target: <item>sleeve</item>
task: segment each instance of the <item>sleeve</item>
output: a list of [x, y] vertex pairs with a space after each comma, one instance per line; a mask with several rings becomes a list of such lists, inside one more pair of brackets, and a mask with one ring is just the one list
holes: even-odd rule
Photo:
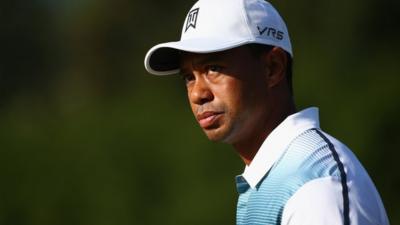
[[342, 187], [339, 178], [331, 177], [326, 177], [310, 181], [302, 186], [287, 202], [282, 215], [282, 225], [338, 225], [343, 224], [343, 204]]

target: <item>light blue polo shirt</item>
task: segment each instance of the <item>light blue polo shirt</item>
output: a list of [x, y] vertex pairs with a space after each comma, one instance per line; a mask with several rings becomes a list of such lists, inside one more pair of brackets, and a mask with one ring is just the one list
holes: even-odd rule
[[244, 173], [236, 177], [237, 189], [239, 193], [237, 208], [237, 225], [336, 225], [340, 224], [349, 225], [389, 225], [388, 219], [380, 197], [368, 174], [354, 155], [347, 147], [321, 130], [319, 126], [318, 108], [309, 108], [290, 116], [281, 123], [265, 140], [250, 165], [246, 167]]

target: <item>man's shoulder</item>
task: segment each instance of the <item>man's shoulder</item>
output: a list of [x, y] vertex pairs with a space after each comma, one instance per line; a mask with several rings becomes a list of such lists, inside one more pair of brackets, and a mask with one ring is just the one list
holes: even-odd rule
[[298, 136], [289, 147], [286, 154], [298, 155], [299, 156], [290, 158], [299, 158], [297, 163], [302, 166], [295, 172], [302, 171], [308, 173], [315, 174], [317, 169], [319, 175], [314, 178], [319, 178], [328, 176], [339, 177], [346, 180], [346, 182], [352, 184], [353, 188], [357, 188], [361, 187], [365, 189], [371, 189], [370, 191], [376, 191], [375, 187], [366, 170], [352, 151], [343, 143], [320, 129], [311, 129]]
[[305, 160], [317, 161], [316, 164], [324, 164], [324, 162], [320, 160], [329, 158], [330, 161], [335, 161], [336, 166], [339, 166], [336, 164], [342, 164], [346, 172], [351, 174], [356, 171], [359, 176], [360, 172], [367, 174], [364, 168], [358, 159], [352, 151], [345, 144], [334, 137], [325, 132], [318, 128], [314, 128], [305, 131], [299, 135], [292, 141], [288, 147], [287, 154], [291, 154], [289, 152], [297, 151], [299, 155], [303, 155]]
[[303, 156], [298, 164], [301, 165], [296, 172], [315, 176], [302, 184], [290, 198], [285, 206], [281, 224], [344, 224], [345, 216], [346, 212], [353, 224], [388, 224], [386, 213], [378, 193], [373, 183], [368, 174], [357, 158], [347, 146], [335, 138], [319, 129], [311, 129], [298, 136], [288, 148], [287, 154], [297, 154]]
[[335, 177], [325, 177], [312, 180], [306, 183], [294, 193], [284, 206], [281, 223], [283, 225], [294, 225], [301, 224], [318, 225], [323, 224], [328, 225], [341, 224], [345, 224], [345, 213], [349, 213], [348, 216], [350, 224], [365, 225], [374, 225], [376, 224], [389, 225], [388, 219], [383, 205], [379, 197], [375, 195], [374, 191], [369, 190], [359, 194], [360, 188], [355, 185], [349, 186], [349, 202], [347, 203], [350, 210], [346, 212], [344, 199], [342, 196], [343, 192], [343, 188], [341, 180]]
[[331, 143], [331, 148], [337, 153], [338, 159], [343, 164], [347, 177], [347, 179], [351, 180], [355, 179], [359, 180], [360, 179], [365, 179], [372, 183], [368, 174], [364, 167], [361, 163], [357, 157], [352, 151], [352, 150], [343, 143], [334, 137], [328, 134], [321, 130], [321, 134], [325, 136], [327, 141]]
[[334, 224], [343, 224], [343, 207], [342, 188], [340, 180], [330, 177], [325, 177], [312, 180], [303, 185], [287, 202], [284, 208], [282, 216], [282, 225], [297, 224], [327, 224], [325, 225]]

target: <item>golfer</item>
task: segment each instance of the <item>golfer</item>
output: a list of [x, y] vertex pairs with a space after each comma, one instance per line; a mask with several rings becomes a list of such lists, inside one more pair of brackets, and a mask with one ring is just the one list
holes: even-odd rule
[[342, 143], [320, 129], [318, 108], [312, 107], [301, 110], [296, 110], [292, 87], [292, 64], [293, 54], [288, 31], [283, 19], [271, 4], [262, 0], [199, 0], [189, 11], [184, 22], [180, 41], [160, 44], [150, 49], [145, 58], [145, 67], [149, 73], [160, 75], [181, 74], [185, 81], [190, 105], [194, 115], [200, 126], [210, 140], [223, 142], [232, 145], [245, 164], [244, 173], [236, 177], [236, 184], [239, 195], [237, 206], [237, 225], [389, 225], [388, 219], [379, 194], [366, 171], [351, 151]]

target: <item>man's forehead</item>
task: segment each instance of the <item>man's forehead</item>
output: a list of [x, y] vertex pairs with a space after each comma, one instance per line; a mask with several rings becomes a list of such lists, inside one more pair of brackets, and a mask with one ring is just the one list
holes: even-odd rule
[[201, 65], [213, 62], [227, 61], [234, 57], [239, 56], [245, 47], [243, 46], [244, 47], [240, 47], [227, 50], [218, 52], [208, 53], [200, 53], [184, 52], [182, 51], [180, 55], [180, 65], [181, 67], [191, 65]]

